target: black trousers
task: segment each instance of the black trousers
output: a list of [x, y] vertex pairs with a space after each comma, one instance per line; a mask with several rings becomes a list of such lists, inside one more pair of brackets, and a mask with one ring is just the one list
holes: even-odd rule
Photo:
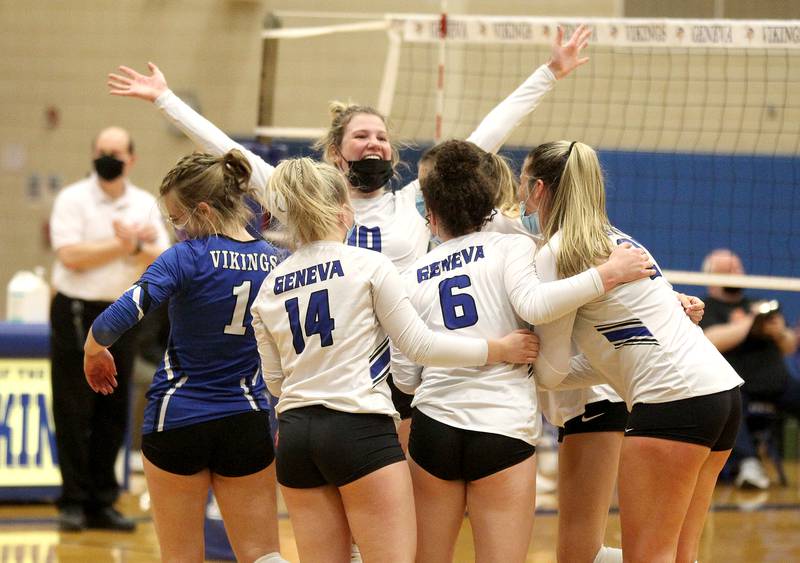
[[115, 461], [124, 440], [128, 417], [130, 384], [135, 356], [136, 331], [129, 331], [110, 348], [116, 364], [118, 385], [113, 394], [105, 396], [92, 391], [86, 382], [83, 369], [83, 348], [86, 336], [93, 321], [110, 303], [73, 299], [59, 293], [54, 297], [51, 307], [51, 371], [52, 399], [58, 457], [63, 484], [59, 507], [79, 505], [90, 511], [112, 505], [118, 497], [119, 487], [114, 471]]

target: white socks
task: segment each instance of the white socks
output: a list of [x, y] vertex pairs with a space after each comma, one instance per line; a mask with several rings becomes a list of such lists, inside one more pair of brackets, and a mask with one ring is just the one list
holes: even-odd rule
[[623, 563], [622, 549], [603, 546], [602, 545], [596, 556], [594, 563]]
[[279, 552], [272, 552], [267, 554], [260, 557], [253, 562], [255, 563], [290, 563], [282, 558]]

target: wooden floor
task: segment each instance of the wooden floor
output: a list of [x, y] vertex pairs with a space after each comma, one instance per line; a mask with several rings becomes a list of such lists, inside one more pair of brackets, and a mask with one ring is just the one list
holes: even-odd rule
[[[133, 534], [106, 532], [58, 533], [56, 526], [56, 510], [50, 505], [0, 505], [0, 563], [43, 563], [47, 562], [80, 563], [89, 562], [138, 563], [158, 561], [158, 547], [152, 523], [146, 511], [141, 508], [141, 495], [144, 491], [144, 479], [134, 478], [131, 492], [125, 495], [119, 506], [123, 512], [139, 519], [138, 530]], [[715, 494], [714, 511], [709, 517], [702, 544], [700, 562], [800, 562], [800, 472], [797, 463], [787, 464], [791, 486], [783, 488], [775, 486], [764, 492], [741, 492], [727, 485], [719, 485]], [[527, 560], [531, 562], [553, 562], [556, 531], [555, 496], [541, 495], [538, 502], [534, 536]], [[298, 562], [291, 525], [283, 508], [280, 529], [284, 558]], [[473, 561], [470, 527], [466, 519], [458, 541], [456, 562]], [[620, 546], [619, 518], [615, 513], [610, 520], [606, 544]]]

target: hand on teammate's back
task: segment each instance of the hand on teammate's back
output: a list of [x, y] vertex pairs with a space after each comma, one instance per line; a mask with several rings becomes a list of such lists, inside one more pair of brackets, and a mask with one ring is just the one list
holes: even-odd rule
[[597, 267], [606, 292], [620, 284], [652, 276], [656, 273], [653, 260], [643, 249], [635, 247], [629, 243], [624, 243], [615, 247], [607, 261]]
[[691, 296], [681, 293], [677, 293], [677, 296], [686, 314], [694, 324], [699, 324], [704, 315], [705, 309], [705, 303], [699, 298], [695, 296]]
[[513, 364], [526, 364], [533, 363], [538, 356], [539, 346], [539, 337], [529, 330], [523, 329], [518, 329], [508, 334], [499, 340], [489, 341], [498, 343], [496, 358], [491, 357], [487, 363], [503, 362]]

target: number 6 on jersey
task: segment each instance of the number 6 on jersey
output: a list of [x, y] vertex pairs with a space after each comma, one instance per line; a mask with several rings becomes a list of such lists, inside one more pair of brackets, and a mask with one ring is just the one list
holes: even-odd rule
[[310, 296], [304, 324], [305, 332], [305, 338], [300, 323], [299, 299], [295, 297], [286, 301], [285, 306], [288, 316], [293, 339], [293, 344], [295, 351], [298, 355], [305, 349], [305, 339], [315, 334], [320, 336], [321, 348], [333, 345], [333, 337], [332, 333], [335, 328], [335, 321], [330, 315], [328, 289], [312, 292]]
[[453, 293], [454, 289], [464, 289], [471, 286], [471, 279], [466, 275], [459, 275], [443, 280], [439, 285], [439, 295], [442, 314], [445, 327], [451, 330], [455, 330], [475, 325], [478, 321], [478, 311], [473, 297], [468, 293]]

